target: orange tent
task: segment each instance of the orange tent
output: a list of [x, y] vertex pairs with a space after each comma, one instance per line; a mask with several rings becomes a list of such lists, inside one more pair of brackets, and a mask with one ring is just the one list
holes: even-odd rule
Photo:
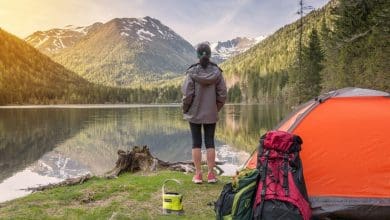
[[[325, 94], [302, 105], [274, 129], [286, 131], [299, 135], [303, 140], [301, 156], [306, 184], [309, 195], [314, 216], [323, 217], [335, 217], [359, 219], [390, 219], [390, 93], [373, 90], [356, 88], [346, 88]], [[246, 164], [246, 168], [256, 168], [257, 162], [257, 150], [249, 159]]]

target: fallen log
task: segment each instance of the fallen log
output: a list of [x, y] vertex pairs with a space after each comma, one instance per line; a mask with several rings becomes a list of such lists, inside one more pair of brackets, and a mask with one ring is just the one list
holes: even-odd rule
[[[147, 146], [141, 147], [135, 145], [131, 151], [117, 150], [118, 158], [113, 169], [107, 172], [101, 177], [108, 178], [115, 178], [119, 175], [124, 172], [132, 172], [132, 173], [140, 171], [154, 171], [166, 169], [177, 171], [186, 172], [194, 172], [195, 168], [193, 162], [191, 161], [169, 162], [161, 160], [151, 154]], [[72, 178], [67, 179], [59, 183], [51, 184], [35, 187], [30, 187], [23, 190], [34, 191], [42, 191], [44, 190], [62, 186], [68, 186], [72, 185], [81, 184], [86, 181], [94, 177], [90, 174], [88, 174], [83, 176]], [[223, 170], [217, 165], [222, 165], [224, 162], [216, 162], [216, 168], [219, 175], [223, 173]], [[205, 164], [204, 162], [201, 164]]]
[[35, 192], [38, 191], [43, 191], [47, 189], [50, 189], [63, 186], [69, 186], [74, 185], [81, 184], [87, 181], [93, 177], [91, 174], [87, 174], [85, 175], [73, 178], [69, 178], [61, 182], [57, 183], [40, 186], [34, 187], [30, 187], [24, 190]]

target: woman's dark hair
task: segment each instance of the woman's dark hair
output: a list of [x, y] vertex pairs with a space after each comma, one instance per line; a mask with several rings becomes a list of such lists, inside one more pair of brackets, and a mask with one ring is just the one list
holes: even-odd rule
[[209, 45], [205, 43], [202, 43], [198, 45], [197, 50], [197, 55], [199, 59], [199, 62], [202, 67], [202, 68], [206, 68], [210, 62], [211, 53], [211, 49]]

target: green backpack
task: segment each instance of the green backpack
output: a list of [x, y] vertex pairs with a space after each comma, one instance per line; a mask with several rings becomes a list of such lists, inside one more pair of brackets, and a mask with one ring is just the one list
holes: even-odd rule
[[255, 193], [257, 188], [257, 184], [259, 173], [258, 169], [252, 169], [250, 170], [246, 170], [240, 171], [238, 175], [234, 178], [232, 182], [225, 184], [223, 189], [215, 205], [216, 219], [219, 220], [230, 220], [228, 219], [236, 220], [234, 219], [240, 220], [253, 219], [253, 204]]

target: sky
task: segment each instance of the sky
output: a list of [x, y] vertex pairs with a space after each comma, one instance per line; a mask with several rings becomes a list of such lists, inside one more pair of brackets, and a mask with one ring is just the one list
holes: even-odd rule
[[[159, 20], [194, 45], [204, 41], [217, 42], [232, 39], [239, 36], [256, 37], [263, 35], [270, 35], [281, 27], [298, 19], [298, 0], [0, 0], [0, 28], [5, 30], [19, 37], [24, 38], [36, 31], [63, 27], [67, 25], [83, 26], [90, 25], [96, 22], [106, 22], [114, 18], [150, 16]], [[304, 2], [318, 10], [330, 0], [307, 0]]]

